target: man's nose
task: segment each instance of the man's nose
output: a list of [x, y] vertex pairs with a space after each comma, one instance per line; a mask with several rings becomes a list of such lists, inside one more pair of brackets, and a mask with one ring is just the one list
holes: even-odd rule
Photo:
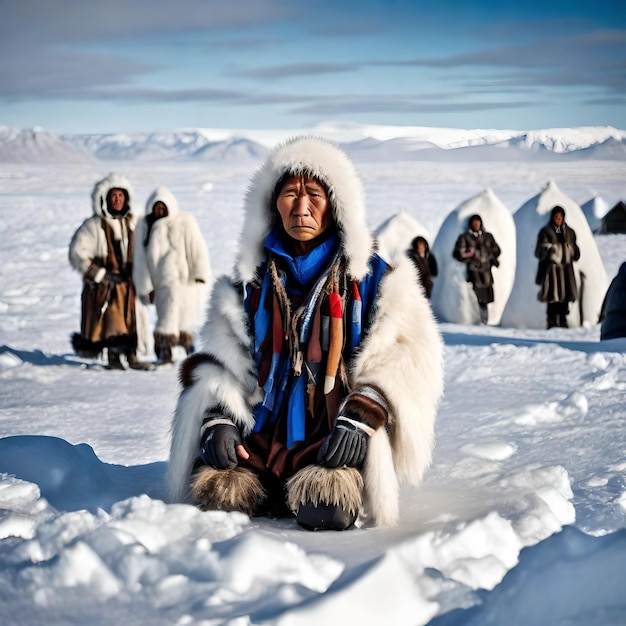
[[309, 195], [305, 192], [300, 192], [296, 198], [293, 209], [293, 213], [296, 215], [305, 215], [310, 212], [309, 205]]

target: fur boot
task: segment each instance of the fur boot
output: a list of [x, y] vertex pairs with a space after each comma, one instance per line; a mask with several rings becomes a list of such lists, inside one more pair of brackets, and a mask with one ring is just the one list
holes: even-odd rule
[[130, 369], [144, 371], [151, 371], [155, 369], [155, 366], [151, 363], [140, 361], [135, 352], [131, 352], [127, 354], [127, 361]]
[[193, 341], [193, 334], [185, 331], [181, 331], [179, 338], [179, 344], [185, 349], [187, 356], [195, 352], [195, 347]]
[[251, 516], [255, 515], [260, 509], [266, 497], [266, 493], [256, 474], [248, 469], [240, 467], [222, 470], [207, 466], [202, 466], [192, 477], [191, 493], [194, 501], [201, 510], [239, 511]]
[[112, 348], [107, 348], [108, 358], [108, 362], [107, 369], [112, 370], [123, 370], [125, 369], [121, 361], [120, 355], [119, 351]]
[[343, 530], [353, 525], [362, 504], [363, 478], [357, 469], [345, 467], [331, 469], [317, 465], [312, 465], [302, 469], [287, 482], [288, 505], [296, 516], [296, 521], [302, 526], [310, 530], [327, 529]]
[[172, 348], [178, 343], [175, 335], [163, 334], [156, 331], [154, 333], [154, 349], [158, 360], [163, 364], [167, 364], [172, 363]]

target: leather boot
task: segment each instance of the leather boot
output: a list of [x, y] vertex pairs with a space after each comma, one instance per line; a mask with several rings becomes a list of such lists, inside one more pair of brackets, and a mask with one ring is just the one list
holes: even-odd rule
[[154, 336], [154, 348], [159, 364], [170, 364], [173, 362], [172, 349], [176, 342], [176, 338], [175, 335], [163, 334], [155, 331]]
[[337, 505], [320, 502], [316, 505], [310, 502], [305, 504], [301, 504], [298, 509], [296, 515], [296, 522], [304, 529], [313, 531], [320, 530], [345, 530], [350, 528], [354, 525], [357, 515], [348, 511]]
[[185, 349], [187, 356], [195, 352], [195, 347], [193, 343], [193, 334], [185, 331], [181, 331], [179, 337], [179, 344]]
[[136, 370], [146, 371], [150, 371], [156, 369], [152, 363], [144, 362], [140, 361], [137, 356], [135, 352], [130, 352], [132, 353], [128, 353], [127, 358], [129, 368]]
[[112, 370], [123, 370], [125, 369], [121, 361], [120, 356], [120, 352], [112, 348], [108, 348], [107, 353], [108, 351], [108, 362], [107, 369]]

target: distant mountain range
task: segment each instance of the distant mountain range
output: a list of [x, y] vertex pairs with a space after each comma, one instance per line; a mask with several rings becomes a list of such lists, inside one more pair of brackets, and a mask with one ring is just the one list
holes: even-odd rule
[[0, 162], [26, 163], [31, 162], [76, 162], [93, 160], [198, 161], [241, 163], [260, 161], [276, 143], [296, 134], [307, 133], [323, 136], [337, 142], [355, 161], [376, 162], [421, 161], [456, 162], [594, 159], [599, 160], [626, 160], [626, 132], [610, 127], [584, 127], [525, 131], [503, 130], [471, 130], [440, 128], [361, 125], [355, 123], [328, 123], [307, 129], [264, 131], [254, 130], [186, 129], [160, 133], [59, 135], [40, 129], [21, 130], [0, 126]]

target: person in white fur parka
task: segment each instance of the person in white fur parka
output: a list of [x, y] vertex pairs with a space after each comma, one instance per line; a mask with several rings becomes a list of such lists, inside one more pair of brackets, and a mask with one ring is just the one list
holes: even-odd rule
[[203, 351], [186, 358], [179, 371], [182, 388], [174, 414], [167, 484], [170, 501], [193, 503], [205, 510], [238, 510], [251, 516], [292, 516], [306, 529], [346, 529], [358, 522], [382, 526], [395, 525], [399, 515], [399, 488], [402, 483], [419, 484], [432, 458], [436, 410], [443, 390], [443, 342], [412, 262], [402, 256], [393, 267], [379, 256], [367, 225], [364, 186], [350, 158], [331, 141], [304, 135], [278, 145], [252, 178], [245, 198], [244, 221], [233, 277], [222, 276], [215, 282], [201, 339]]
[[157, 320], [154, 332], [154, 348], [157, 358], [162, 363], [172, 363], [172, 348], [181, 345], [189, 355], [194, 351], [194, 334], [203, 322], [206, 299], [213, 281], [207, 248], [194, 215], [180, 209], [176, 198], [167, 187], [159, 187], [150, 196], [146, 205], [145, 215], [137, 225], [137, 243], [135, 247], [133, 267], [133, 278], [137, 295], [145, 305], [155, 303]]
[[118, 370], [125, 369], [120, 356], [124, 354], [131, 369], [150, 369], [150, 365], [140, 362], [136, 355], [138, 340], [135, 294], [132, 278], [132, 265], [135, 236], [136, 217], [132, 210], [132, 189], [127, 177], [113, 172], [95, 184], [92, 194], [92, 205], [93, 215], [86, 219], [73, 235], [69, 248], [69, 260], [72, 267], [82, 275], [83, 285], [81, 300], [81, 332], [72, 334], [72, 345], [77, 355], [88, 358], [96, 358], [106, 350], [109, 369]]

